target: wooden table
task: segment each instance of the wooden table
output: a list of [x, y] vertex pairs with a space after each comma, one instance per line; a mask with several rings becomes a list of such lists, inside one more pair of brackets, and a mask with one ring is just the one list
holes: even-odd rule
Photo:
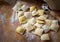
[[[2, 4], [2, 7], [0, 9], [0, 42], [28, 42], [28, 40], [27, 39], [25, 36], [26, 35], [20, 35], [15, 32], [16, 27], [19, 25], [18, 21], [11, 22], [12, 11], [12, 7], [6, 3]], [[48, 41], [44, 41], [44, 42], [56, 42], [60, 42], [60, 29], [57, 33], [55, 32], [50, 32], [49, 35], [50, 33], [50, 38], [52, 38]], [[40, 40], [40, 39], [37, 35], [33, 40], [29, 41], [30, 42], [43, 42], [43, 41]], [[40, 1], [40, 4], [37, 3], [35, 4], [31, 2], [32, 3], [27, 2], [29, 5], [32, 4], [34, 5], [41, 6], [42, 3]], [[53, 13], [54, 14], [58, 14], [56, 13], [52, 11], [51, 10], [51, 15]], [[23, 4], [23, 1], [22, 2]], [[25, 2], [24, 1], [24, 3], [25, 3]], [[37, 5], [37, 4], [38, 4], [39, 5]], [[40, 8], [41, 7], [39, 7], [39, 8]], [[60, 14], [60, 13], [59, 12], [59, 14]], [[60, 17], [59, 18], [60, 20]]]

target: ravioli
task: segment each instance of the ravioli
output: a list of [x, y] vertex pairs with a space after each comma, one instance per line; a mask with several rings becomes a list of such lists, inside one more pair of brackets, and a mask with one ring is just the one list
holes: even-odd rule
[[19, 11], [21, 8], [22, 4], [19, 2], [17, 2], [15, 6], [13, 8], [12, 7], [13, 11]]
[[52, 24], [58, 24], [58, 20], [52, 20]]
[[31, 6], [30, 9], [31, 13], [33, 10], [36, 10], [36, 6]]
[[18, 18], [20, 24], [25, 23], [26, 23], [26, 17], [24, 16], [22, 16]]
[[50, 29], [47, 25], [43, 25], [42, 27], [45, 33], [49, 32], [50, 30]]
[[43, 34], [41, 37], [42, 42], [43, 41], [50, 40], [49, 35], [50, 34]]
[[16, 32], [20, 34], [24, 34], [25, 30], [25, 29], [19, 26], [16, 28]]
[[19, 11], [17, 15], [18, 19], [19, 17], [24, 15], [24, 12], [23, 11]]
[[38, 11], [39, 15], [44, 15], [44, 10], [40, 9]]
[[23, 11], [27, 11], [28, 7], [28, 6], [24, 4], [21, 8]]
[[58, 31], [59, 27], [59, 25], [57, 24], [51, 24], [50, 29], [56, 32]]
[[45, 22], [41, 20], [36, 20], [36, 23], [44, 24]]
[[34, 26], [38, 28], [40, 28], [44, 25], [43, 24], [35, 23]]
[[29, 24], [34, 25], [36, 23], [35, 18], [31, 18], [28, 22]]
[[43, 29], [40, 28], [36, 28], [34, 34], [39, 35], [37, 36], [41, 36], [43, 33]]
[[38, 15], [38, 13], [35, 9], [33, 12], [32, 10], [32, 16], [34, 16]]
[[32, 18], [32, 16], [31, 12], [24, 12], [24, 16], [28, 19]]
[[47, 16], [45, 15], [41, 15], [43, 16], [40, 16], [36, 19], [42, 20], [46, 20], [47, 18]]
[[26, 29], [27, 32], [29, 32], [34, 29], [34, 26], [30, 25], [32, 24], [27, 23], [26, 24], [25, 23], [23, 27]]
[[47, 26], [50, 26], [52, 24], [52, 20], [46, 19], [45, 21]]

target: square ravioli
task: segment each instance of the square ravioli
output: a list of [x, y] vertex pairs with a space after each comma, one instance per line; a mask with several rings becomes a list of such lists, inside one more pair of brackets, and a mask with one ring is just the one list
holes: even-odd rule
[[33, 10], [36, 10], [36, 6], [31, 6], [30, 9], [31, 13]]
[[36, 21], [35, 22], [35, 18], [30, 18], [32, 19], [29, 19], [28, 23], [32, 25], [34, 25]]
[[50, 29], [56, 32], [58, 31], [59, 27], [59, 25], [57, 24], [51, 24]]
[[48, 19], [45, 20], [47, 26], [50, 26], [52, 24], [52, 20]]
[[16, 32], [20, 34], [24, 34], [25, 30], [25, 29], [19, 26], [16, 28]]
[[43, 29], [40, 28], [36, 28], [34, 34], [39, 35], [37, 36], [41, 36], [43, 33]]
[[35, 23], [34, 26], [38, 28], [40, 28], [44, 25], [43, 24]]
[[44, 15], [44, 10], [40, 9], [38, 11], [39, 15]]
[[32, 16], [31, 12], [24, 12], [24, 16], [28, 19], [32, 18]]
[[18, 18], [20, 24], [25, 23], [27, 22], [25, 21], [27, 21], [25, 16], [22, 16]]
[[49, 34], [43, 34], [41, 37], [42, 42], [43, 41], [51, 39], [49, 38]]
[[38, 13], [35, 9], [33, 12], [32, 10], [32, 16], [34, 16], [38, 15]]
[[43, 25], [42, 27], [45, 33], [49, 32], [50, 30], [50, 29], [47, 25]]
[[52, 20], [52, 24], [58, 24], [58, 20]]
[[24, 12], [23, 11], [19, 11], [17, 15], [18, 19], [19, 17], [24, 15]]
[[26, 12], [29, 7], [28, 6], [24, 4], [24, 6], [23, 4], [21, 8], [24, 12], [25, 10]]
[[21, 8], [22, 4], [19, 2], [18, 1], [12, 9], [15, 11], [19, 11]]
[[34, 29], [34, 26], [30, 25], [32, 24], [27, 23], [23, 25], [23, 29], [24, 27], [28, 33], [29, 32]]
[[43, 15], [38, 17], [37, 18], [37, 19], [42, 20], [46, 20], [48, 16], [47, 15]]

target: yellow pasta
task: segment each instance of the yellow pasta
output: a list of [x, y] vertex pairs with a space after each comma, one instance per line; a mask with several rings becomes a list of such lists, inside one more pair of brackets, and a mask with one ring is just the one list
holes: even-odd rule
[[36, 20], [36, 23], [42, 23], [40, 24], [46, 23], [44, 21], [40, 20]]
[[36, 28], [34, 34], [39, 35], [37, 36], [41, 36], [43, 32], [43, 29], [39, 28]]
[[30, 9], [30, 11], [36, 10], [36, 7], [35, 6], [31, 6]]
[[35, 23], [34, 26], [38, 28], [40, 28], [44, 25], [43, 24]]
[[23, 34], [25, 31], [25, 29], [19, 26], [16, 28], [16, 32], [20, 34]]
[[17, 19], [19, 19], [19, 23], [26, 23], [26, 17], [24, 16], [22, 16]]
[[41, 9], [41, 11], [39, 8], [38, 12], [39, 14], [37, 15], [43, 15], [44, 14], [44, 10]]
[[26, 29], [27, 32], [29, 32], [33, 30], [34, 28], [35, 27], [28, 23], [25, 24], [21, 26]]
[[12, 10], [16, 12], [20, 10], [22, 5], [20, 2], [17, 2], [15, 6], [11, 9], [14, 9]]
[[32, 25], [31, 27], [27, 28], [26, 27], [27, 32], [29, 32], [34, 29]]
[[42, 20], [46, 20], [47, 19], [47, 15], [41, 15], [43, 16], [40, 16], [36, 19]]
[[34, 29], [34, 28], [31, 24], [27, 24], [26, 27], [27, 32], [28, 32]]
[[32, 10], [32, 16], [34, 16], [38, 15], [38, 13], [35, 9], [33, 12]]

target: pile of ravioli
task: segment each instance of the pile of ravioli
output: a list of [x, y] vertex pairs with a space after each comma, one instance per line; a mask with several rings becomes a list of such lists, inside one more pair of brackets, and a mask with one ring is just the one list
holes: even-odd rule
[[50, 38], [49, 34], [47, 33], [50, 31], [52, 31], [57, 32], [59, 28], [58, 21], [59, 20], [54, 20], [47, 18], [50, 17], [46, 14], [43, 13], [46, 12], [42, 9], [37, 9], [36, 6], [30, 6], [29, 8], [29, 6], [25, 4], [21, 4], [20, 2], [17, 2], [15, 6], [13, 8], [13, 12], [17, 13], [17, 17], [20, 24], [16, 29], [16, 32], [22, 35], [27, 32], [33, 33], [35, 35], [40, 36], [40, 38], [42, 41], [47, 40], [51, 39]]

